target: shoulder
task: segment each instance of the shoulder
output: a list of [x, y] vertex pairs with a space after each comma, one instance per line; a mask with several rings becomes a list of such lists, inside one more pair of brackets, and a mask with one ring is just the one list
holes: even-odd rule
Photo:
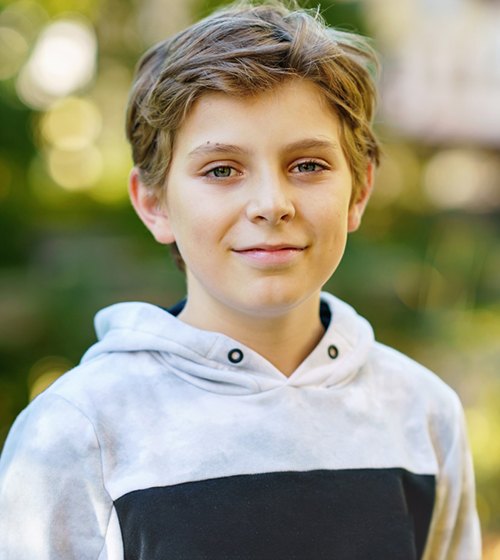
[[380, 378], [385, 384], [389, 384], [395, 389], [401, 389], [411, 392], [414, 398], [420, 398], [430, 402], [434, 401], [438, 404], [455, 403], [459, 400], [455, 391], [440, 378], [437, 374], [415, 360], [393, 348], [377, 342], [373, 346], [368, 362], [375, 376]]
[[[329, 294], [323, 292], [322, 297], [329, 305], [337, 319], [337, 328], [343, 336], [350, 334], [350, 339], [355, 341], [353, 355], [359, 360], [362, 353], [360, 374], [354, 384], [370, 394], [375, 406], [395, 422], [413, 425], [419, 423], [420, 429], [431, 426], [432, 431], [439, 432], [441, 426], [458, 426], [457, 420], [463, 415], [462, 405], [456, 392], [440, 378], [438, 374], [399, 351], [375, 340], [372, 329], [367, 320], [358, 315], [356, 311], [344, 302]], [[360, 340], [364, 340], [364, 344], [360, 344]]]
[[121, 415], [120, 410], [127, 407], [127, 400], [132, 399], [140, 404], [147, 399], [146, 393], [155, 382], [148, 383], [148, 378], [157, 376], [161, 367], [151, 353], [111, 353], [98, 356], [77, 366], [64, 374], [31, 402], [19, 417], [43, 417], [46, 423], [50, 422], [60, 425], [60, 432], [64, 431], [64, 418], [70, 415], [80, 419], [82, 424], [89, 423], [97, 429], [103, 419], [115, 415], [118, 419]]
[[124, 370], [127, 366], [127, 361], [122, 358], [118, 360], [113, 354], [99, 356], [89, 361], [80, 364], [65, 373], [34, 400], [41, 407], [46, 400], [61, 399], [78, 409], [85, 411], [91, 401], [97, 399], [105, 392], [113, 391], [127, 376]]
[[[0, 508], [8, 514], [0, 516], [0, 533], [7, 538], [0, 545], [0, 551], [6, 551], [9, 558], [41, 557], [46, 558], [97, 558], [102, 547], [113, 503], [105, 484], [101, 446], [94, 424], [83, 410], [64, 396], [53, 390], [49, 390], [36, 397], [17, 418], [10, 431], [0, 457]], [[30, 530], [35, 526], [37, 536], [46, 535], [43, 539], [36, 539], [37, 555], [32, 548], [33, 539], [28, 538], [26, 519], [30, 521]]]
[[89, 419], [78, 407], [64, 398], [52, 392], [45, 392], [34, 399], [17, 417], [10, 430], [0, 457], [0, 479], [7, 473], [28, 471], [34, 478], [35, 475], [42, 477], [49, 473], [51, 477], [63, 477], [59, 469], [76, 468], [76, 462], [86, 461], [96, 465], [99, 473], [100, 465], [100, 455], [99, 444], [93, 423]]
[[393, 414], [398, 422], [416, 426], [420, 425], [420, 429], [426, 427], [436, 448], [440, 448], [442, 453], [446, 454], [446, 449], [453, 445], [457, 437], [461, 437], [464, 430], [463, 409], [459, 397], [456, 392], [435, 373], [399, 351], [379, 343], [375, 343], [367, 363], [370, 378], [383, 406]]
[[99, 386], [93, 382], [100, 370], [98, 362], [104, 361], [96, 359], [96, 363], [78, 366], [64, 374], [41, 393], [35, 397], [17, 417], [10, 431], [10, 440], [28, 437], [31, 443], [37, 442], [42, 446], [48, 446], [57, 444], [57, 440], [64, 440], [70, 434], [80, 433], [80, 441], [84, 431], [88, 432], [89, 439], [93, 439], [94, 428], [88, 403], [92, 393], [99, 393]]
[[[100, 453], [102, 444], [106, 441], [106, 435], [110, 430], [127, 429], [126, 424], [127, 399], [139, 399], [138, 406], [144, 406], [145, 398], [140, 399], [141, 392], [139, 376], [136, 372], [141, 371], [133, 354], [122, 356], [110, 354], [98, 357], [82, 364], [64, 374], [43, 392], [32, 400], [18, 416], [11, 428], [2, 455], [4, 462], [11, 453], [19, 454], [22, 448], [30, 456], [34, 453], [55, 457], [65, 456], [69, 452]], [[137, 419], [138, 410], [133, 411]]]

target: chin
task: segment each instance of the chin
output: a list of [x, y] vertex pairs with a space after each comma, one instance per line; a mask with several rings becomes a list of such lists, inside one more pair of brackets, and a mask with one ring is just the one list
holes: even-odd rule
[[274, 318], [279, 317], [291, 312], [309, 300], [316, 301], [315, 295], [319, 298], [320, 287], [312, 291], [305, 292], [297, 289], [297, 287], [287, 289], [281, 286], [273, 286], [259, 289], [251, 288], [251, 297], [248, 292], [243, 300], [238, 307], [240, 311], [248, 315], [252, 315], [256, 317], [263, 317]]

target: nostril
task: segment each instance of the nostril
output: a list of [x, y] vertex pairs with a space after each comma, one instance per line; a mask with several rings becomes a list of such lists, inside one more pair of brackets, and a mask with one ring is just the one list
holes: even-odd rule
[[247, 214], [250, 220], [253, 221], [264, 222], [275, 225], [291, 221], [295, 215], [295, 206], [290, 202], [285, 200], [280, 202], [267, 205], [267, 206], [261, 203], [254, 202], [247, 207]]
[[287, 222], [291, 220], [292, 216], [288, 213], [284, 213], [277, 221], [278, 222]]

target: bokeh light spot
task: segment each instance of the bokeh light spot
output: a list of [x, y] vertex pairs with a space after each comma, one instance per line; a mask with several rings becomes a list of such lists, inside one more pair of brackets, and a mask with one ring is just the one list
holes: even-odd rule
[[101, 179], [97, 185], [89, 191], [89, 195], [95, 200], [100, 203], [112, 205], [128, 201], [128, 191], [127, 187], [129, 171], [132, 165], [127, 145], [124, 139], [117, 137], [114, 142], [109, 142], [101, 146], [101, 149], [105, 163]]
[[7, 27], [0, 27], [0, 80], [4, 80], [10, 78], [15, 75], [23, 63], [29, 49], [28, 43], [21, 33], [14, 29]]
[[449, 149], [437, 153], [430, 160], [424, 173], [424, 188], [431, 202], [440, 208], [448, 209], [461, 208], [484, 210], [488, 210], [500, 202], [498, 191], [498, 162], [493, 158], [489, 158], [480, 152], [463, 149]]
[[24, 103], [36, 109], [46, 109], [55, 100], [68, 95], [87, 85], [94, 76], [97, 50], [97, 43], [94, 31], [86, 21], [79, 19], [68, 19], [55, 22], [46, 27], [39, 37], [32, 54], [30, 58], [20, 73], [17, 85], [18, 94]]
[[467, 408], [466, 414], [468, 429], [470, 437], [472, 452], [477, 473], [483, 476], [493, 476], [500, 468], [500, 440], [497, 436], [497, 430], [500, 419], [496, 413], [486, 407], [480, 408]]
[[54, 147], [63, 150], [79, 150], [85, 148], [97, 139], [101, 130], [102, 120], [99, 110], [95, 104], [87, 100], [73, 97], [69, 97], [61, 100], [53, 105], [44, 116], [41, 123], [41, 131], [45, 140]]
[[50, 174], [53, 180], [66, 190], [72, 191], [85, 190], [93, 186], [99, 179], [101, 175], [103, 166], [102, 157], [100, 151], [94, 146], [90, 146], [83, 149], [71, 151], [55, 148], [51, 150], [48, 155], [48, 165]]
[[32, 400], [50, 385], [59, 378], [62, 374], [71, 369], [72, 365], [66, 358], [58, 356], [48, 356], [41, 359], [34, 364], [29, 372], [28, 379], [30, 400]]
[[32, 0], [21, 0], [12, 2], [3, 9], [0, 13], [0, 26], [17, 31], [30, 46], [33, 42], [41, 29], [49, 21], [49, 17], [41, 2]]

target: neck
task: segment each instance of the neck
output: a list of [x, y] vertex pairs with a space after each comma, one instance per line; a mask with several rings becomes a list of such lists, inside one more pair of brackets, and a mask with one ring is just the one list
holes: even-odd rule
[[[286, 376], [291, 375], [316, 346], [323, 335], [324, 331], [319, 314], [319, 293], [290, 310], [275, 316], [264, 316], [255, 315], [228, 308], [213, 300], [204, 301], [202, 307], [197, 303], [195, 298], [189, 296], [185, 307], [177, 317], [184, 322], [198, 328], [222, 333], [240, 342], [263, 356]], [[196, 310], [203, 309], [203, 317]]]

